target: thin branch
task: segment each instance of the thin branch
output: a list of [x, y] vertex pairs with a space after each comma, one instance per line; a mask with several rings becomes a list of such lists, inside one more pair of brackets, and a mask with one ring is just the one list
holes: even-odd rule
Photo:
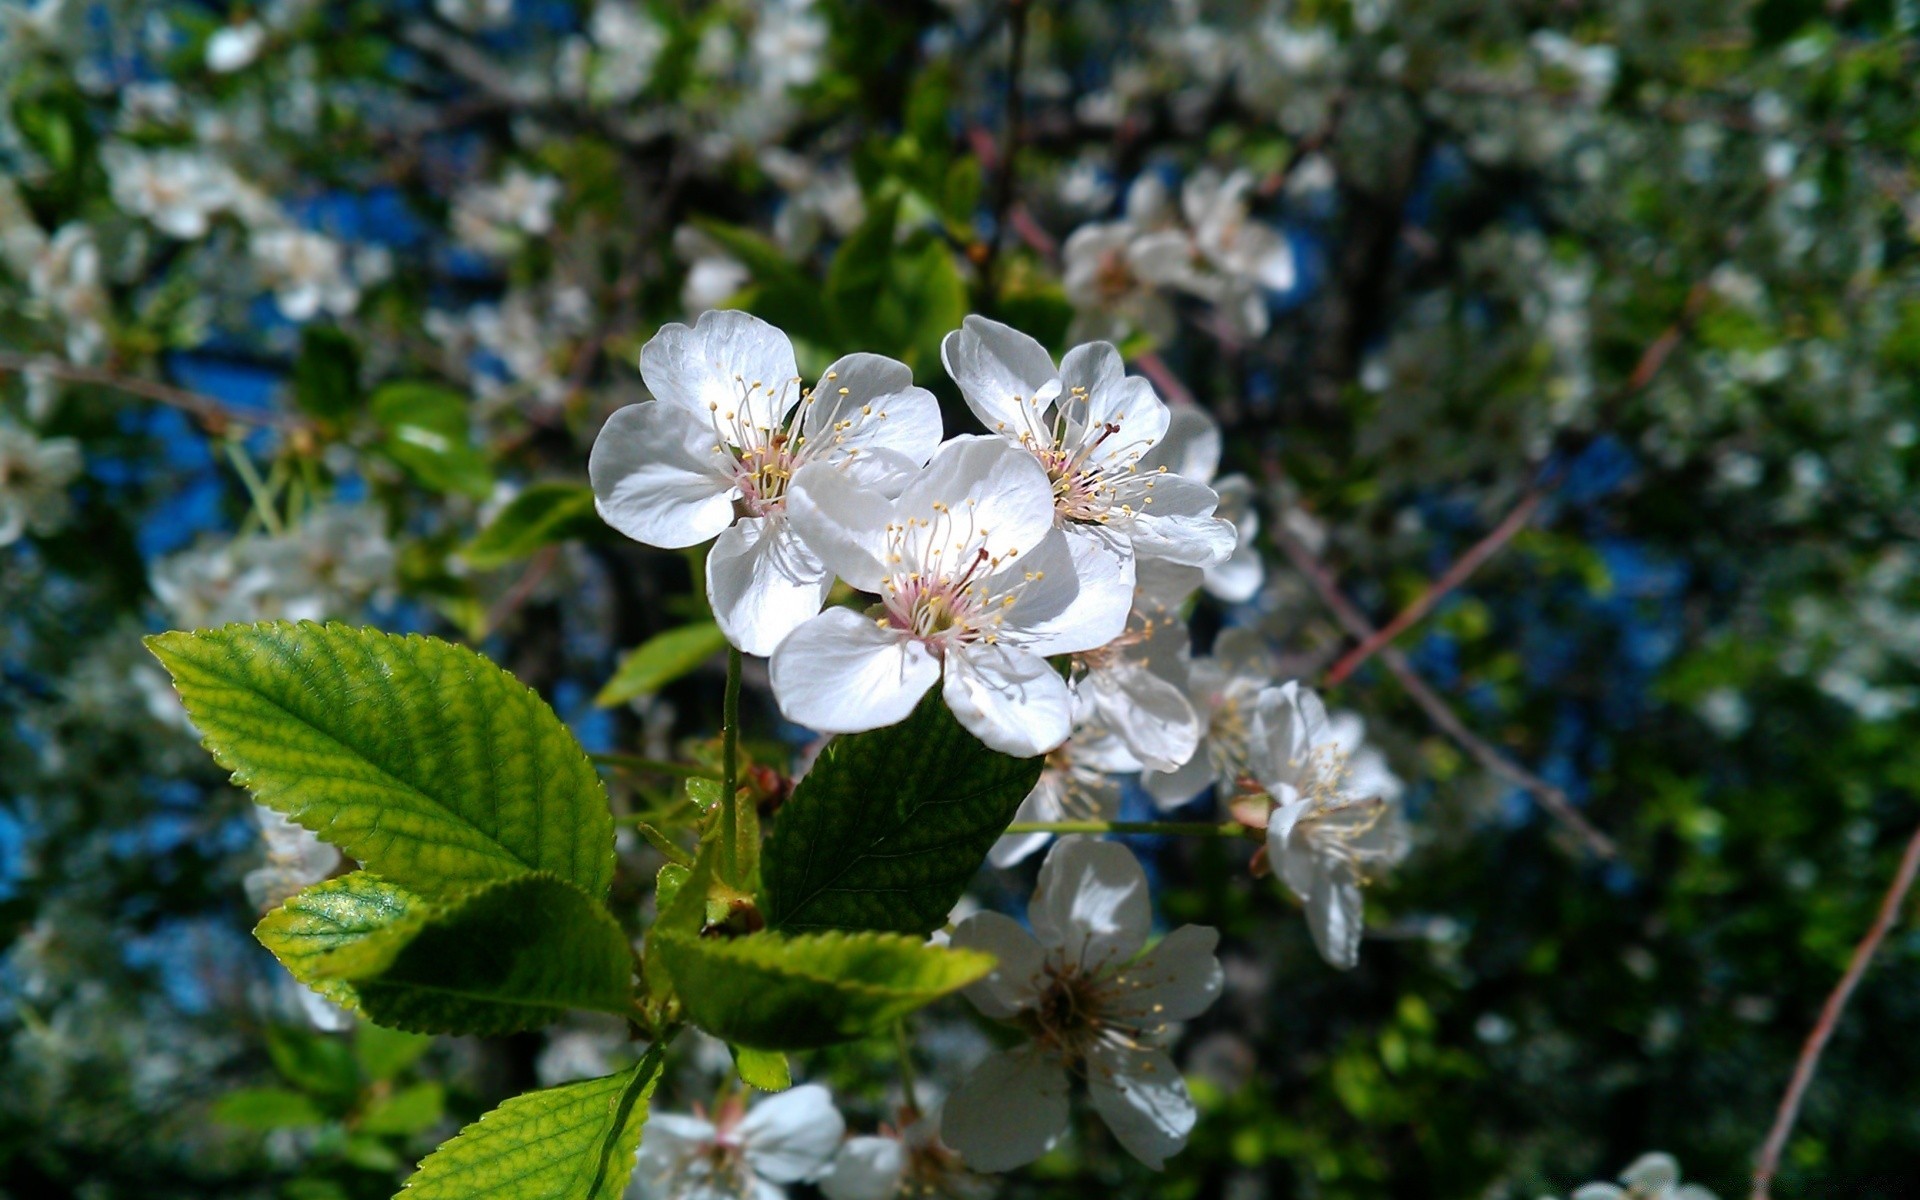
[[486, 615], [484, 628], [489, 633], [496, 631], [521, 607], [526, 603], [557, 562], [559, 547], [550, 545], [539, 550], [515, 582]]
[[1169, 822], [1147, 821], [1072, 820], [1049, 822], [1014, 822], [1005, 829], [1006, 834], [1044, 833], [1059, 834], [1131, 834], [1220, 838], [1242, 838], [1261, 835], [1238, 822]]
[[210, 433], [223, 434], [234, 424], [293, 430], [308, 429], [308, 421], [289, 414], [235, 408], [207, 395], [138, 376], [123, 375], [109, 370], [87, 367], [57, 359], [37, 358], [0, 350], [0, 373], [11, 372], [23, 375], [35, 373], [66, 382], [102, 386], [170, 406], [195, 416]]
[[1423, 617], [1443, 598], [1458, 587], [1528, 524], [1544, 498], [1544, 491], [1536, 487], [1528, 490], [1517, 505], [1492, 531], [1471, 547], [1402, 611], [1371, 635], [1365, 638], [1331, 667], [1324, 678], [1330, 687], [1348, 678], [1357, 668]]
[[[1618, 851], [1613, 841], [1584, 818], [1562, 790], [1519, 766], [1471, 732], [1441, 697], [1424, 681], [1400, 651], [1388, 645], [1378, 655], [1417, 706], [1441, 729], [1484, 768], [1526, 791], [1546, 810], [1579, 836], [1596, 855], [1603, 858], [1616, 858]], [[1322, 563], [1279, 521], [1270, 531], [1274, 540], [1311, 585], [1349, 635], [1365, 640], [1376, 632], [1361, 612], [1344, 596], [1330, 570]]]
[[1849, 1000], [1900, 911], [1920, 869], [1920, 828], [1916, 828], [1870, 928], [1855, 948], [1847, 969], [1825, 1002], [1817, 1022], [1806, 1039], [1768, 1135], [1756, 1159], [1750, 1200], [1769, 1200], [1771, 1185], [1784, 1149], [1823, 1052]]

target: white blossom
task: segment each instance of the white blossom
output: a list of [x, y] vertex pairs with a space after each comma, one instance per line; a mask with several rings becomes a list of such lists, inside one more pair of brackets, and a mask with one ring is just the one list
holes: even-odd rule
[[30, 532], [41, 537], [51, 534], [67, 521], [70, 509], [67, 488], [82, 470], [83, 459], [79, 443], [69, 438], [41, 439], [25, 430], [0, 423], [0, 548], [14, 543]]
[[342, 863], [342, 855], [336, 847], [322, 840], [312, 831], [295, 823], [277, 811], [255, 804], [254, 812], [266, 850], [265, 864], [247, 872], [243, 879], [243, 886], [251, 904], [260, 912], [275, 908], [304, 888], [329, 878]]
[[1278, 878], [1305, 904], [1314, 945], [1330, 964], [1345, 969], [1356, 965], [1364, 917], [1363, 886], [1404, 857], [1409, 847], [1400, 803], [1401, 785], [1378, 752], [1364, 743], [1364, 727], [1357, 715], [1343, 714], [1330, 718], [1317, 694], [1295, 682], [1261, 692], [1255, 707], [1252, 737], [1255, 773], [1276, 805], [1268, 817], [1266, 850]]
[[940, 1133], [976, 1170], [1007, 1170], [1033, 1161], [1049, 1149], [1067, 1128], [1069, 1077], [1084, 1078], [1092, 1104], [1124, 1148], [1154, 1170], [1183, 1147], [1196, 1119], [1195, 1107], [1168, 1050], [1178, 1023], [1200, 1014], [1218, 998], [1224, 976], [1214, 953], [1219, 934], [1211, 928], [1183, 925], [1142, 955], [1152, 922], [1146, 875], [1129, 850], [1115, 843], [1072, 837], [1061, 840], [1048, 854], [1028, 910], [1032, 934], [1007, 916], [984, 911], [965, 919], [953, 933], [952, 944], [995, 954], [996, 968], [965, 993], [985, 1016], [1021, 1025], [1032, 1037], [1025, 1045], [990, 1055], [946, 1102]]
[[1718, 1200], [1713, 1192], [1696, 1184], [1681, 1185], [1678, 1162], [1669, 1154], [1653, 1152], [1641, 1156], [1620, 1173], [1620, 1185], [1606, 1182], [1589, 1183], [1573, 1192], [1572, 1200]]
[[205, 59], [208, 69], [216, 73], [232, 73], [243, 69], [257, 59], [266, 42], [266, 31], [257, 21], [248, 21], [235, 25], [228, 25], [216, 31], [208, 38], [205, 48]]
[[1265, 334], [1269, 320], [1265, 291], [1290, 291], [1297, 281], [1297, 269], [1290, 242], [1276, 230], [1251, 218], [1249, 197], [1255, 183], [1251, 173], [1242, 169], [1224, 177], [1209, 168], [1190, 175], [1182, 188], [1181, 204], [1197, 249], [1212, 269], [1210, 274], [1195, 277], [1191, 289], [1213, 302], [1244, 337]]
[[1142, 459], [1143, 468], [1166, 467], [1170, 472], [1212, 487], [1220, 500], [1214, 515], [1233, 524], [1237, 536], [1233, 552], [1225, 561], [1198, 568], [1161, 559], [1141, 569], [1141, 586], [1161, 608], [1175, 609], [1195, 588], [1204, 586], [1208, 593], [1229, 603], [1243, 603], [1255, 597], [1265, 580], [1265, 565], [1258, 546], [1259, 516], [1253, 505], [1254, 486], [1246, 476], [1237, 474], [1216, 478], [1222, 453], [1222, 434], [1216, 421], [1203, 409], [1188, 405], [1172, 409], [1166, 437]]
[[[1109, 820], [1118, 817], [1123, 788], [1117, 774], [1139, 770], [1139, 762], [1116, 737], [1095, 725], [1083, 722], [1076, 725], [1067, 741], [1047, 754], [1039, 779], [1013, 815], [1013, 823]], [[989, 861], [998, 867], [1007, 868], [1031, 856], [1049, 843], [1053, 835], [1043, 832], [1004, 834], [989, 851]]]
[[1074, 231], [1062, 246], [1062, 284], [1077, 313], [1071, 336], [1078, 340], [1099, 338], [1118, 339], [1137, 329], [1162, 342], [1176, 333], [1176, 314], [1163, 288], [1189, 283], [1195, 249], [1188, 233], [1174, 226], [1158, 177], [1148, 174], [1138, 177], [1128, 191], [1126, 216], [1118, 221], [1085, 224]]
[[1119, 352], [1108, 342], [1087, 343], [1068, 352], [1058, 367], [1038, 341], [1005, 325], [971, 315], [942, 344], [942, 359], [974, 414], [991, 431], [1028, 451], [1041, 463], [1053, 488], [1058, 525], [1067, 533], [1080, 575], [1112, 574], [1124, 582], [1130, 606], [1137, 558], [1155, 558], [1202, 567], [1227, 560], [1235, 545], [1233, 526], [1213, 516], [1218, 496], [1207, 486], [1162, 470], [1142, 468], [1142, 460], [1160, 441], [1169, 425], [1169, 411], [1144, 378], [1126, 376]]
[[273, 290], [276, 303], [288, 320], [304, 322], [324, 311], [337, 315], [349, 315], [359, 303], [359, 288], [348, 273], [346, 257], [339, 242], [318, 232], [285, 227], [256, 230], [251, 241], [252, 255], [266, 285]]
[[1044, 753], [1065, 741], [1071, 726], [1069, 688], [1044, 656], [1090, 649], [1116, 637], [1125, 618], [1126, 586], [1112, 573], [1081, 574], [1064, 535], [1054, 527], [1053, 490], [1034, 456], [995, 437], [961, 437], [942, 445], [924, 470], [891, 503], [844, 471], [810, 463], [794, 478], [791, 518], [832, 571], [854, 588], [882, 598], [870, 616], [836, 607], [803, 624], [779, 647], [770, 665], [775, 696], [788, 719], [822, 732], [852, 732], [900, 722], [937, 682], [958, 720], [989, 746], [1020, 757]]
[[204, 151], [170, 148], [144, 151], [118, 141], [103, 148], [100, 159], [107, 172], [114, 202], [123, 210], [146, 219], [167, 235], [182, 240], [196, 240], [208, 233], [213, 216], [233, 206], [240, 194], [232, 171]]
[[475, 32], [499, 28], [509, 23], [513, 14], [514, 0], [434, 0], [435, 11], [443, 19], [463, 29]]
[[883, 1126], [878, 1135], [854, 1136], [843, 1143], [818, 1185], [827, 1200], [918, 1200], [935, 1197], [968, 1200], [991, 1193], [985, 1181], [967, 1172], [960, 1159], [939, 1137], [940, 1112], [937, 1106], [925, 1115], [909, 1109], [901, 1113], [897, 1127]]
[[1235, 795], [1253, 770], [1252, 727], [1255, 703], [1261, 692], [1272, 685], [1274, 666], [1264, 638], [1254, 629], [1230, 628], [1216, 638], [1213, 655], [1189, 661], [1186, 674], [1189, 700], [1203, 719], [1204, 729], [1193, 753], [1178, 769], [1169, 772], [1146, 769], [1141, 783], [1161, 806], [1171, 808], [1186, 803], [1210, 785], [1218, 788], [1223, 800]]
[[631, 1191], [643, 1200], [723, 1200], [730, 1197], [750, 1197], [754, 1200], [782, 1200], [786, 1185], [816, 1181], [829, 1169], [846, 1127], [826, 1088], [809, 1083], [759, 1101], [749, 1109], [736, 1098], [725, 1103], [711, 1116], [656, 1112], [649, 1117], [637, 1158], [638, 1168]]
[[458, 240], [490, 254], [506, 254], [518, 247], [526, 237], [543, 237], [553, 230], [553, 209], [563, 190], [559, 180], [549, 175], [535, 174], [517, 166], [508, 170], [499, 183], [472, 187], [456, 201], [451, 216], [451, 227]]
[[598, 509], [608, 523], [636, 541], [672, 549], [718, 538], [707, 558], [707, 585], [716, 620], [731, 642], [750, 654], [769, 655], [791, 631], [819, 611], [832, 580], [819, 547], [789, 516], [788, 492], [798, 472], [814, 464], [841, 477], [870, 510], [903, 487], [933, 452], [942, 431], [937, 403], [929, 392], [913, 386], [911, 369], [883, 356], [862, 353], [845, 356], [829, 367], [814, 390], [801, 388], [791, 344], [781, 331], [746, 313], [710, 310], [692, 326], [668, 324], [641, 349], [641, 372], [654, 399], [616, 411], [596, 439], [588, 465]]
[[82, 222], [72, 222], [60, 228], [51, 239], [44, 239], [32, 260], [28, 274], [29, 287], [36, 301], [44, 306], [64, 324], [67, 357], [85, 363], [97, 359], [106, 346], [106, 320], [111, 304], [102, 280], [100, 254], [92, 229]]
[[643, 91], [652, 78], [656, 63], [668, 40], [667, 31], [643, 7], [621, 0], [603, 0], [595, 5], [589, 23], [589, 32], [596, 50], [588, 92], [597, 103], [614, 104], [630, 101]]
[[1128, 750], [1132, 769], [1175, 770], [1193, 757], [1203, 730], [1202, 720], [1186, 694], [1190, 635], [1185, 623], [1173, 612], [1149, 605], [1143, 607], [1137, 600], [1124, 631], [1112, 641], [1074, 656], [1071, 680], [1078, 716], [1109, 732]]

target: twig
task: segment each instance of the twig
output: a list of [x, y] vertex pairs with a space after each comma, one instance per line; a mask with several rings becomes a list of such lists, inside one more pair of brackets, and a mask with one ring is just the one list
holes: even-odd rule
[[1079, 834], [1126, 834], [1220, 838], [1244, 838], [1250, 836], [1250, 827], [1235, 821], [1221, 822], [1191, 822], [1071, 820], [1050, 822], [1014, 822], [1003, 831], [1008, 834], [1047, 833], [1060, 835]]
[[1768, 1135], [1756, 1159], [1751, 1200], [1769, 1200], [1772, 1180], [1821, 1056], [1851, 996], [1900, 911], [1920, 869], [1920, 828], [1915, 829], [1871, 927], [1855, 948], [1847, 969], [1825, 1002], [1817, 1022], [1806, 1039]]
[[486, 615], [485, 630], [490, 633], [499, 629], [529, 598], [557, 561], [559, 547], [550, 545], [539, 550], [517, 580]]
[[1136, 355], [1133, 362], [1173, 406], [1196, 406], [1198, 402], [1193, 394], [1159, 356], [1155, 351]]
[[1331, 687], [1346, 679], [1362, 664], [1427, 614], [1440, 600], [1459, 586], [1528, 524], [1544, 498], [1544, 492], [1537, 486], [1528, 491], [1510, 513], [1488, 534], [1470, 548], [1403, 610], [1341, 658], [1326, 672], [1325, 683]]
[[[1439, 695], [1430, 688], [1399, 650], [1387, 645], [1378, 655], [1409, 696], [1431, 721], [1486, 769], [1529, 793], [1548, 812], [1578, 835], [1597, 856], [1610, 859], [1618, 855], [1613, 841], [1585, 819], [1559, 788], [1520, 767], [1470, 731]], [[1365, 640], [1376, 632], [1361, 612], [1344, 596], [1330, 571], [1278, 521], [1270, 531], [1275, 542], [1307, 579], [1341, 625], [1354, 637]]]
[[1013, 200], [1017, 160], [1024, 131], [1024, 103], [1020, 80], [1027, 38], [1029, 8], [1027, 0], [1007, 0], [1009, 35], [1009, 55], [1004, 98], [1006, 124], [999, 155], [999, 169], [995, 187], [992, 235], [980, 265], [983, 291], [990, 299], [994, 291], [995, 268], [1008, 223]]
[[306, 429], [309, 424], [302, 418], [288, 414], [234, 408], [210, 396], [142, 377], [125, 375], [103, 369], [86, 367], [61, 360], [37, 358], [0, 350], [0, 372], [36, 373], [67, 382], [102, 386], [161, 403], [196, 416], [210, 433], [224, 434], [230, 425], [247, 425], [292, 430]]

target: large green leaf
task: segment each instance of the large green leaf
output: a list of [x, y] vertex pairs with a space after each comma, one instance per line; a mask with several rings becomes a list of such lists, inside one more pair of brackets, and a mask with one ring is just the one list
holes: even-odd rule
[[386, 434], [379, 448], [423, 485], [435, 491], [485, 498], [491, 490], [493, 477], [485, 457], [471, 444], [467, 396], [437, 384], [405, 381], [387, 384], [376, 391], [372, 399], [373, 415]]
[[428, 906], [418, 897], [393, 884], [362, 871], [319, 883], [300, 892], [261, 919], [253, 931], [258, 941], [276, 956], [296, 979], [342, 1007], [359, 1009], [359, 997], [354, 987], [344, 980], [322, 973], [323, 963], [334, 953], [388, 929], [412, 924]]
[[462, 556], [472, 567], [487, 570], [523, 558], [547, 545], [566, 540], [604, 527], [596, 515], [592, 490], [584, 485], [561, 483], [532, 484], [515, 497], [462, 552]]
[[[443, 909], [417, 903], [381, 924], [368, 920], [383, 898], [378, 881], [359, 873], [315, 887], [322, 895], [303, 904], [298, 896], [262, 921], [256, 934], [300, 979], [320, 986], [346, 984], [351, 993], [327, 992], [383, 1025], [424, 1033], [498, 1034], [540, 1027], [573, 1008], [625, 1013], [630, 1003], [632, 958], [625, 936], [605, 908], [569, 884], [546, 874], [526, 874], [490, 885]], [[333, 928], [360, 927], [352, 936], [318, 930], [315, 912], [331, 905], [348, 917]]]
[[937, 946], [893, 934], [833, 932], [792, 937], [766, 932], [732, 938], [692, 936], [669, 929], [657, 938], [684, 1011], [702, 1028], [734, 1044], [754, 1050], [808, 1049], [882, 1032], [901, 1017], [986, 975], [995, 962], [989, 954]]
[[335, 625], [267, 623], [150, 637], [147, 644], [168, 669], [211, 753], [260, 801], [313, 830], [375, 872], [430, 900], [450, 900], [481, 884], [535, 870], [549, 871], [596, 898], [605, 896], [613, 871], [613, 828], [604, 787], [578, 743], [540, 697], [476, 652], [438, 640]]
[[443, 910], [426, 910], [328, 954], [312, 966], [317, 975], [351, 982], [366, 1015], [384, 1025], [424, 1033], [499, 1034], [543, 1026], [560, 1018], [567, 1009], [588, 1009], [624, 1014], [632, 997], [632, 954], [624, 933], [603, 905], [551, 875], [534, 874], [496, 883]]
[[761, 865], [769, 927], [788, 932], [825, 929], [882, 930], [923, 935], [939, 928], [1041, 772], [1042, 759], [1017, 759], [989, 749], [958, 724], [938, 695], [931, 695], [902, 724], [832, 740], [777, 813]]
[[426, 1158], [395, 1200], [613, 1200], [623, 1194], [632, 1172], [650, 1097], [660, 1075], [662, 1049], [656, 1045], [634, 1066], [613, 1075], [516, 1096], [477, 1120]]
[[726, 647], [726, 638], [717, 625], [711, 622], [700, 622], [677, 627], [652, 637], [629, 653], [594, 700], [597, 705], [609, 707], [655, 691], [693, 670]]

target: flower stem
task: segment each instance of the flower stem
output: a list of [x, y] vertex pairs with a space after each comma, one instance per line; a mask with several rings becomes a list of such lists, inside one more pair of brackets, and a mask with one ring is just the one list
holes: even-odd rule
[[721, 857], [724, 878], [731, 882], [743, 878], [738, 853], [740, 830], [738, 771], [739, 710], [743, 665], [741, 650], [729, 645], [727, 675], [723, 713], [723, 760], [721, 786], [722, 824]]
[[1249, 837], [1255, 832], [1237, 822], [1170, 822], [1082, 820], [1051, 822], [1017, 822], [1008, 826], [1005, 832], [1009, 834], [1035, 833], [1068, 834], [1131, 834], [1231, 838]]
[[274, 508], [272, 497], [239, 439], [228, 439], [225, 443], [226, 452], [249, 495], [254, 511], [269, 534], [277, 536], [283, 533], [284, 527]]

